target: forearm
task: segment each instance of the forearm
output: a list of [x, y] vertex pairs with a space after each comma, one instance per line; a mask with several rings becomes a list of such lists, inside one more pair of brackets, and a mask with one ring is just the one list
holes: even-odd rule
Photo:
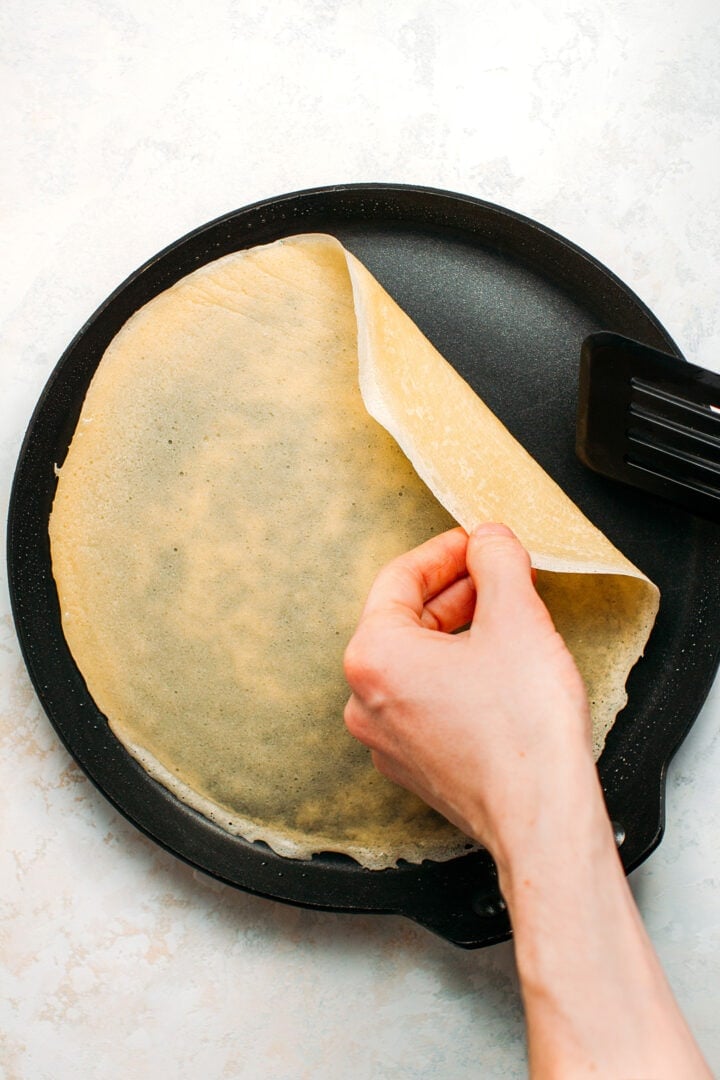
[[582, 677], [533, 585], [528, 555], [505, 526], [485, 525], [468, 537], [454, 529], [389, 564], [378, 576], [344, 660], [352, 695], [344, 712], [348, 730], [373, 750], [373, 762], [388, 778], [406, 786], [489, 849], [494, 856], [513, 925], [529, 1035], [533, 1077], [610, 1077], [691, 1080], [710, 1075], [677, 1007], [641, 923], [619, 861], [590, 749], [590, 714]]
[[551, 811], [537, 821], [531, 845], [518, 843], [509, 859], [499, 859], [501, 885], [510, 911], [527, 1022], [532, 1077], [582, 1077], [705, 1078], [711, 1076], [677, 1006], [641, 920], [620, 863], [598, 783], [577, 787], [585, 799], [555, 819]]

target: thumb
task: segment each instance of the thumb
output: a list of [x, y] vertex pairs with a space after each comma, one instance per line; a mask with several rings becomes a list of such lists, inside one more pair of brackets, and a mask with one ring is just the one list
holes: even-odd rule
[[469, 538], [466, 559], [467, 568], [476, 590], [477, 598], [473, 623], [483, 620], [490, 614], [510, 617], [526, 608], [529, 603], [533, 605], [539, 601], [534, 588], [529, 555], [515, 535], [507, 526], [500, 524], [482, 524], [473, 531]]

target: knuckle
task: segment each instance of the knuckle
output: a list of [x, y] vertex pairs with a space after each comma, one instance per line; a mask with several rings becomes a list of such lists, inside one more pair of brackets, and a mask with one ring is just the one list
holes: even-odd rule
[[362, 681], [365, 662], [363, 655], [363, 646], [359, 636], [358, 631], [354, 633], [345, 649], [342, 661], [342, 668], [351, 686], [354, 687], [357, 682]]
[[365, 645], [357, 631], [345, 649], [343, 660], [343, 666], [345, 677], [353, 690], [360, 687], [365, 679], [368, 668]]
[[387, 779], [393, 781], [397, 778], [393, 769], [391, 761], [386, 754], [376, 750], [371, 751], [371, 758], [374, 768], [383, 776]]
[[373, 681], [382, 665], [382, 650], [378, 644], [376, 635], [367, 631], [364, 627], [360, 627], [351, 639], [345, 650], [343, 664], [345, 675], [352, 688], [362, 690], [363, 685], [369, 681]]
[[370, 749], [373, 754], [382, 742], [382, 730], [376, 721], [375, 714], [371, 711], [353, 695], [348, 702], [344, 711], [344, 720], [346, 729], [351, 736]]
[[[392, 695], [390, 685], [392, 669], [387, 650], [376, 634], [361, 628], [356, 633], [346, 647], [343, 664], [345, 677], [351, 689], [365, 708], [371, 711], [380, 711]], [[351, 722], [355, 711], [351, 710]]]
[[365, 742], [367, 733], [366, 730], [364, 712], [355, 698], [351, 697], [347, 703], [344, 710], [344, 719], [345, 725], [349, 733], [361, 742]]

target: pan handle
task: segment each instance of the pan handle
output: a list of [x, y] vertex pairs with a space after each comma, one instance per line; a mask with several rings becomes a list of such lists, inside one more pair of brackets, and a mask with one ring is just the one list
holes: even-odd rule
[[399, 913], [409, 918], [453, 944], [468, 949], [480, 948], [511, 939], [512, 932], [506, 905], [500, 892], [495, 864], [487, 851], [480, 850], [447, 864], [424, 865], [424, 874], [416, 879], [417, 888], [406, 891], [405, 900]]

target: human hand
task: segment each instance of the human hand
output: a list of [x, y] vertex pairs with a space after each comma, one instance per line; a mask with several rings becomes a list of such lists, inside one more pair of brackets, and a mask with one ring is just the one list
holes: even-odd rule
[[459, 528], [437, 537], [386, 566], [375, 581], [344, 662], [352, 694], [344, 713], [349, 731], [369, 746], [379, 771], [412, 790], [489, 849], [498, 866], [501, 888], [510, 910], [527, 1021], [531, 1076], [673, 1076], [711, 1077], [671, 993], [635, 907], [615, 846], [591, 752], [589, 708], [581, 676], [534, 587], [528, 555], [507, 527], [484, 524], [469, 537]]
[[349, 732], [371, 748], [374, 765], [390, 779], [410, 789], [489, 849], [501, 866], [542, 822], [551, 830], [572, 811], [584, 784], [597, 784], [591, 751], [589, 710], [584, 685], [571, 656], [535, 590], [528, 555], [508, 528], [501, 525], [482, 525], [470, 537], [460, 528], [436, 537], [384, 567], [372, 587], [358, 627], [345, 653], [345, 671], [352, 693], [344, 715]]

